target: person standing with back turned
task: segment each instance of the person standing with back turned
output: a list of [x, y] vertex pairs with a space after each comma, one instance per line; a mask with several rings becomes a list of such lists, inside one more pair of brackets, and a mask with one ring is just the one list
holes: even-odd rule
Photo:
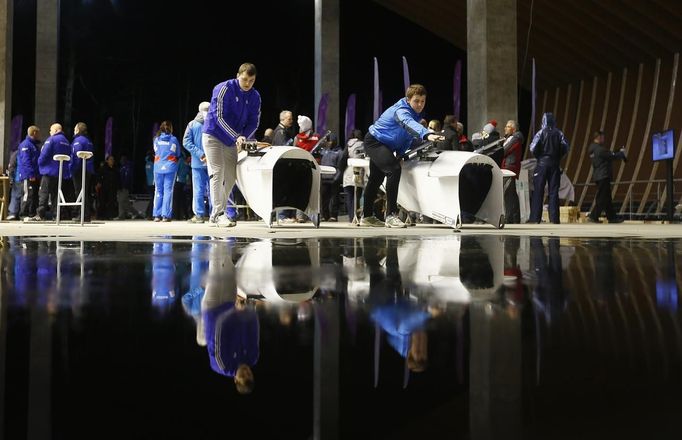
[[543, 114], [541, 129], [534, 137], [529, 148], [538, 161], [533, 174], [533, 193], [531, 203], [531, 212], [528, 223], [540, 223], [541, 219], [544, 196], [544, 190], [546, 183], [548, 186], [549, 212], [549, 221], [555, 224], [560, 224], [559, 205], [559, 191], [561, 171], [560, 166], [560, 160], [568, 153], [569, 144], [561, 130], [557, 128], [553, 113], [547, 112]]
[[259, 125], [261, 109], [261, 98], [254, 86], [257, 72], [254, 64], [244, 62], [239, 68], [236, 78], [222, 82], [214, 87], [210, 104], [202, 132], [202, 140], [208, 168], [212, 209], [210, 221], [220, 227], [233, 227], [237, 222], [226, 213], [228, 195], [236, 181], [237, 151], [246, 140], [253, 137]]

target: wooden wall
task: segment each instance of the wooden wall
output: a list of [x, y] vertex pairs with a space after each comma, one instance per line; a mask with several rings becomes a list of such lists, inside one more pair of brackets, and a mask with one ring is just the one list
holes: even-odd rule
[[[591, 182], [592, 172], [591, 162], [587, 149], [592, 140], [592, 132], [600, 128], [606, 131], [606, 143], [614, 151], [623, 146], [627, 149], [628, 163], [617, 161], [613, 164], [614, 180], [613, 191], [614, 202], [621, 213], [665, 213], [665, 182], [659, 183], [654, 181], [666, 179], [666, 165], [652, 161], [651, 134], [673, 127], [675, 138], [674, 178], [682, 180], [682, 167], [679, 162], [682, 148], [682, 90], [676, 86], [680, 79], [679, 57], [678, 53], [667, 59], [658, 59], [654, 62], [630, 67], [598, 77], [538, 92], [535, 128], [539, 130], [542, 113], [549, 111], [554, 112], [558, 125], [564, 132], [571, 146], [570, 152], [561, 165], [576, 188], [576, 203], [584, 212], [591, 208], [596, 188]], [[682, 203], [682, 182], [675, 182], [675, 203]], [[538, 75], [542, 75], [542, 68], [538, 65]], [[526, 149], [526, 158], [530, 157], [530, 152]]]

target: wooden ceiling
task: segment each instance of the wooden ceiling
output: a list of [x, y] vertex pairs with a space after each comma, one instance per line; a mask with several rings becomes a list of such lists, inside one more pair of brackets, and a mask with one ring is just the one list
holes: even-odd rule
[[[530, 88], [530, 60], [535, 57], [537, 72], [536, 77], [538, 88], [544, 89], [619, 70], [624, 67], [650, 62], [658, 58], [671, 57], [682, 50], [682, 0], [517, 0], [517, 41], [519, 80], [525, 88]], [[466, 50], [466, 0], [374, 0], [375, 2], [432, 32], [455, 46]]]

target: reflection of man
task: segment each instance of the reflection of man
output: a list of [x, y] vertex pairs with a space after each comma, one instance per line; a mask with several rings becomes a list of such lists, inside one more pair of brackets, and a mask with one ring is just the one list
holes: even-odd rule
[[218, 373], [233, 378], [238, 392], [242, 394], [249, 394], [254, 388], [254, 377], [251, 368], [259, 359], [259, 321], [257, 312], [250, 307], [245, 299], [236, 297], [236, 289], [235, 270], [230, 250], [223, 242], [211, 247], [209, 254], [209, 260], [206, 290], [201, 304], [202, 316], [211, 368]]
[[152, 303], [155, 307], [159, 307], [163, 310], [167, 310], [175, 300], [175, 266], [173, 261], [172, 248], [172, 243], [168, 242], [153, 243], [152, 260]]
[[182, 297], [182, 305], [185, 312], [194, 319], [197, 329], [197, 343], [201, 346], [206, 346], [206, 339], [204, 329], [203, 321], [201, 317], [201, 302], [205, 293], [205, 276], [208, 269], [208, 256], [205, 254], [209, 247], [208, 243], [199, 241], [203, 237], [193, 236], [192, 248], [190, 254], [191, 268], [189, 282], [189, 289]]

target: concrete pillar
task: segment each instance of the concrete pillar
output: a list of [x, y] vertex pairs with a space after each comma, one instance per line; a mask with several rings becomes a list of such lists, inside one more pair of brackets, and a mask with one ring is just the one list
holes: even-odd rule
[[13, 44], [13, 0], [0, 0], [0, 144], [0, 168], [4, 169], [9, 158], [10, 123], [12, 116], [11, 112], [12, 100], [12, 66]]
[[40, 128], [43, 139], [48, 136], [49, 126], [56, 121], [57, 107], [59, 31], [60, 5], [60, 0], [37, 0], [36, 11], [36, 62], [35, 97], [35, 124]]
[[517, 57], [517, 0], [467, 0], [467, 108], [468, 114], [466, 132], [471, 133], [481, 130], [488, 120], [496, 119], [502, 128], [508, 119], [518, 120]]
[[340, 0], [315, 0], [315, 74], [314, 85], [315, 89], [314, 106], [315, 113], [312, 119], [315, 121], [315, 127], [317, 127], [317, 112], [320, 99], [324, 93], [329, 93], [326, 124], [327, 128], [340, 135], [339, 126], [340, 128], [339, 110], [340, 106], [339, 85], [340, 48], [339, 39], [340, 15]]

